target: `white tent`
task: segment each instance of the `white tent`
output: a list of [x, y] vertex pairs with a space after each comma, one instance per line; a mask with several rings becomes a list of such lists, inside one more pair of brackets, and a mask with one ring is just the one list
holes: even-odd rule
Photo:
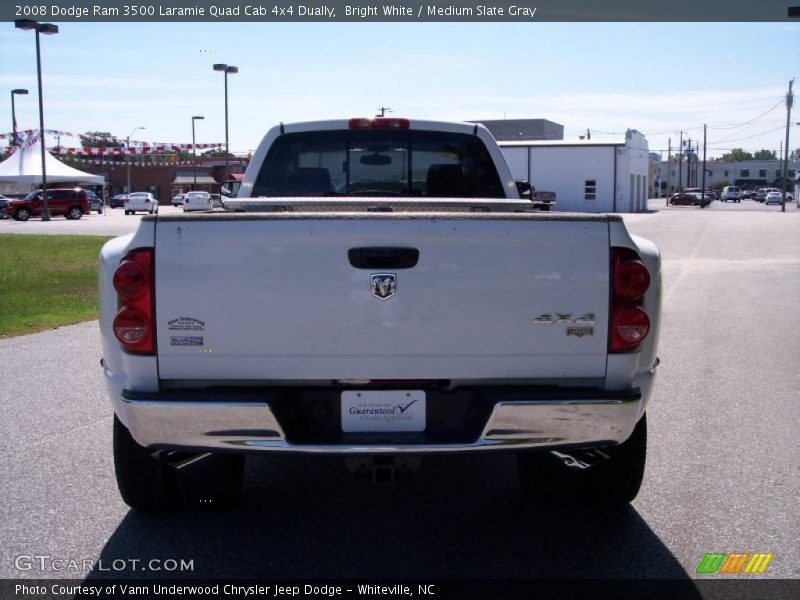
[[[37, 142], [29, 146], [18, 148], [15, 153], [0, 164], [0, 182], [38, 185], [42, 183], [41, 142]], [[81, 171], [73, 168], [60, 161], [46, 151], [45, 156], [46, 175], [48, 186], [52, 183], [82, 183], [96, 185], [101, 185], [105, 183], [105, 177]]]

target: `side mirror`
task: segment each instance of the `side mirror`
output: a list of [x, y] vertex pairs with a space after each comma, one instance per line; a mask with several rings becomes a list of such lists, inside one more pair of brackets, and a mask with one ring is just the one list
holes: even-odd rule
[[527, 181], [521, 180], [523, 181], [515, 181], [518, 192], [521, 199], [533, 200], [533, 195], [534, 187]]

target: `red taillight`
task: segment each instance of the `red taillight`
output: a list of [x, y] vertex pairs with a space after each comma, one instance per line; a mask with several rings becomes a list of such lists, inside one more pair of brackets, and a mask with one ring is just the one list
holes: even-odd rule
[[644, 296], [650, 284], [650, 274], [638, 255], [633, 250], [626, 248], [612, 248], [612, 287], [611, 314], [609, 334], [609, 352], [616, 353], [635, 351], [640, 347], [650, 330], [650, 323], [648, 315], [642, 308]]
[[139, 298], [147, 292], [149, 288], [149, 280], [146, 267], [140, 262], [133, 260], [125, 260], [120, 264], [113, 277], [113, 284], [115, 289], [122, 298], [126, 300], [134, 300]]
[[636, 300], [642, 297], [650, 286], [650, 276], [648, 271], [644, 264], [638, 258], [625, 260], [615, 256], [614, 281], [614, 293], [617, 297], [629, 300]]
[[396, 118], [379, 117], [375, 118], [354, 118], [350, 119], [348, 125], [350, 129], [410, 129], [410, 123], [408, 119], [402, 118]]
[[120, 308], [113, 322], [113, 331], [124, 351], [136, 354], [153, 354], [155, 350], [155, 340], [153, 318], [153, 249], [137, 249], [129, 253], [123, 258], [114, 275], [113, 280], [114, 287], [119, 295]]

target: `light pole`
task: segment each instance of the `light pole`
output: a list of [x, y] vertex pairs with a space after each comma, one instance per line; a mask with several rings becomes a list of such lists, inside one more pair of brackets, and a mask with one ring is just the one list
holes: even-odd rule
[[26, 95], [29, 93], [27, 89], [12, 89], [11, 92], [12, 123], [12, 140], [11, 145], [16, 146], [20, 146], [17, 136], [17, 126], [15, 114], [15, 102], [14, 95]]
[[223, 64], [213, 64], [213, 71], [220, 71], [224, 73], [225, 105], [225, 180], [229, 179], [229, 147], [228, 124], [228, 74], [234, 74], [238, 73], [238, 68], [235, 66]]
[[50, 214], [47, 193], [46, 168], [45, 161], [45, 135], [43, 113], [42, 74], [41, 68], [40, 33], [51, 35], [57, 34], [59, 30], [58, 26], [50, 23], [39, 23], [33, 20], [24, 19], [15, 21], [15, 27], [18, 29], [35, 31], [36, 47], [37, 69], [39, 104], [40, 138], [41, 151], [42, 183], [42, 188], [43, 208], [41, 216], [41, 221], [50, 221]]
[[194, 181], [193, 190], [196, 190], [197, 182], [197, 157], [196, 153], [195, 132], [195, 120], [203, 120], [205, 116], [192, 116], [192, 144], [194, 163]]
[[[127, 186], [126, 191], [129, 195], [131, 192], [131, 175], [130, 156], [126, 156], [127, 170]], [[130, 137], [136, 131], [146, 129], [142, 125], [134, 128], [126, 138], [126, 154], [129, 154]]]

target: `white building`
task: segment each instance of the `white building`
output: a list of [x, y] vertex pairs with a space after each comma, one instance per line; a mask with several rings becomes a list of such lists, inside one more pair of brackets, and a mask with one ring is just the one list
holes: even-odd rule
[[555, 210], [585, 212], [641, 212], [647, 209], [649, 158], [648, 144], [644, 136], [636, 130], [628, 130], [624, 140], [610, 142], [549, 140], [541, 141], [498, 141], [515, 178], [530, 181], [537, 190], [556, 192]]
[[[705, 184], [707, 188], [717, 184], [734, 185], [749, 189], [754, 189], [762, 187], [780, 187], [783, 170], [783, 160], [750, 160], [735, 162], [713, 161], [706, 161], [706, 175]], [[661, 162], [658, 167], [656, 176], [662, 183], [662, 191], [667, 192], [679, 189], [679, 176], [681, 188], [692, 187], [701, 187], [703, 166], [702, 159], [696, 162], [693, 158], [689, 166], [685, 160], [681, 163], [675, 162]], [[787, 172], [789, 181], [793, 181], [800, 167], [800, 161], [789, 161]]]

